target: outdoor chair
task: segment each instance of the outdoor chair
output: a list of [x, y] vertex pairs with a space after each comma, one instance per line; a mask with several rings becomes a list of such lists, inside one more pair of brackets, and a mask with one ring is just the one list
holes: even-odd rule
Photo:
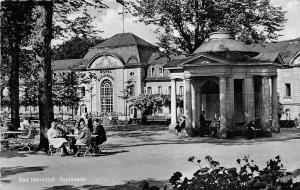
[[18, 139], [16, 138], [9, 138], [7, 139], [8, 141], [8, 150], [13, 151], [11, 150], [15, 150], [22, 145]]
[[107, 146], [106, 142], [101, 143], [103, 144], [98, 145], [99, 149], [99, 153], [102, 154], [100, 153], [104, 153], [104, 150], [106, 155], [107, 153]]
[[91, 156], [92, 152], [95, 152], [93, 147], [91, 143], [89, 145], [87, 144], [79, 143], [74, 144], [78, 147], [78, 151], [77, 152], [74, 156], [75, 157], [80, 157], [78, 156], [83, 155], [83, 157], [88, 156], [86, 155]]
[[29, 129], [29, 130], [27, 135], [19, 135], [18, 140], [19, 141], [21, 146], [20, 149], [23, 150], [27, 148], [29, 152], [31, 149], [30, 147], [34, 144], [35, 134], [35, 130], [33, 129]]
[[49, 144], [49, 146], [48, 155], [52, 155], [55, 154], [60, 155], [61, 153], [61, 148], [54, 148], [53, 145]]

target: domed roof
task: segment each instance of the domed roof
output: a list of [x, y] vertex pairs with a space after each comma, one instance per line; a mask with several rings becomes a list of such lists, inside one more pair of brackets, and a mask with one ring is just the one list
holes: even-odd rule
[[209, 41], [206, 42], [199, 47], [195, 50], [194, 54], [201, 53], [215, 52], [213, 53], [222, 52], [229, 52], [227, 53], [233, 52], [237, 52], [242, 53], [251, 57], [255, 56], [259, 54], [260, 53], [252, 50], [242, 42], [237, 40], [233, 39], [230, 32], [215, 32], [210, 34]]

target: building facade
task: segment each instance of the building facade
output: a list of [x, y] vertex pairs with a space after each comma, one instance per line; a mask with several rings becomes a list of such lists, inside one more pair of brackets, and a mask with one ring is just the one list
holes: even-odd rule
[[[79, 90], [82, 98], [77, 109], [72, 111], [69, 107], [55, 106], [54, 111], [57, 116], [74, 114], [77, 118], [87, 113], [92, 113], [97, 116], [114, 113], [119, 116], [140, 117], [140, 112], [126, 101], [126, 90], [129, 85], [132, 90], [130, 95], [135, 96], [142, 94], [151, 94], [166, 95], [173, 99], [179, 97], [186, 100], [182, 108], [172, 101], [170, 106], [163, 106], [153, 114], [172, 119], [172, 125], [176, 121], [179, 115], [188, 113], [188, 109], [192, 109], [194, 119], [189, 121], [195, 128], [198, 124], [199, 111], [206, 110], [206, 119], [216, 118], [222, 120], [222, 113], [225, 109], [220, 100], [220, 90], [226, 90], [228, 101], [231, 100], [229, 95], [233, 93], [236, 98], [232, 100], [235, 106], [226, 105], [226, 110], [230, 108], [234, 109], [234, 122], [246, 122], [252, 117], [261, 117], [262, 109], [257, 107], [249, 113], [245, 113], [249, 108], [253, 98], [245, 98], [246, 94], [252, 91], [245, 87], [251, 85], [258, 91], [257, 84], [267, 83], [263, 77], [268, 77], [270, 93], [270, 98], [274, 99], [275, 88], [279, 94], [280, 101], [284, 106], [285, 113], [281, 119], [294, 119], [300, 116], [300, 48], [299, 40], [263, 44], [247, 47], [260, 54], [256, 62], [262, 65], [256, 65], [256, 70], [246, 70], [250, 66], [243, 62], [239, 62], [238, 69], [234, 72], [231, 62], [221, 57], [208, 55], [203, 52], [196, 52], [192, 55], [187, 57], [175, 57], [170, 61], [160, 57], [158, 47], [131, 33], [122, 33], [113, 36], [102, 43], [90, 49], [86, 55], [81, 59], [58, 60], [53, 62], [54, 78], [57, 73], [67, 73], [74, 70], [77, 74], [86, 76], [89, 80], [85, 83], [80, 84]], [[38, 113], [37, 107], [28, 106], [19, 108], [21, 113]], [[290, 67], [275, 68], [274, 64], [287, 65]], [[232, 117], [226, 116], [226, 123], [233, 123]], [[7, 107], [1, 106], [2, 111], [9, 111]], [[189, 90], [194, 91], [195, 95], [189, 94]], [[190, 100], [198, 103], [189, 105]], [[226, 89], [220, 86], [226, 82]], [[265, 63], [269, 64], [266, 68], [262, 68]], [[195, 54], [201, 53], [199, 57], [195, 58]], [[264, 74], [259, 70], [267, 70]], [[186, 81], [190, 76], [190, 83]], [[274, 81], [277, 75], [276, 86]], [[230, 93], [227, 87], [232, 88]], [[172, 110], [177, 114], [171, 114]], [[260, 97], [256, 97], [257, 102]], [[245, 106], [236, 106], [241, 104]], [[229, 80], [234, 75], [233, 79]]]

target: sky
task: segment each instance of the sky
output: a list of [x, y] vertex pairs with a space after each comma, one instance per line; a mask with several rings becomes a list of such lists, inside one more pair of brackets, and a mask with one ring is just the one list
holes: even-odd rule
[[[110, 7], [104, 10], [100, 13], [94, 13], [96, 17], [94, 23], [98, 28], [104, 32], [100, 35], [105, 38], [108, 38], [118, 33], [122, 33], [122, 15], [120, 14], [122, 11], [122, 6], [114, 0], [104, 0], [104, 3]], [[300, 37], [300, 0], [271, 0], [271, 4], [277, 6], [282, 6], [285, 11], [287, 11], [286, 16], [287, 21], [284, 29], [281, 33], [283, 36], [278, 39], [281, 40], [285, 40], [294, 39]], [[137, 18], [135, 18], [129, 14], [126, 14], [125, 19], [125, 32], [129, 32], [133, 33], [149, 42], [154, 44], [157, 42], [155, 34], [153, 32], [155, 28], [152, 26], [147, 26], [142, 23], [137, 22]]]

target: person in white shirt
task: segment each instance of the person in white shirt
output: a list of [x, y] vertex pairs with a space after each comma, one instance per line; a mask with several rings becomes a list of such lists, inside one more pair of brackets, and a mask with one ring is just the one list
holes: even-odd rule
[[57, 129], [57, 124], [56, 122], [52, 122], [51, 124], [51, 128], [48, 130], [47, 135], [48, 136], [49, 144], [53, 146], [53, 148], [61, 148], [61, 151], [62, 155], [67, 154], [68, 154], [67, 146], [68, 142], [65, 138], [61, 138], [60, 135], [59, 131]]

